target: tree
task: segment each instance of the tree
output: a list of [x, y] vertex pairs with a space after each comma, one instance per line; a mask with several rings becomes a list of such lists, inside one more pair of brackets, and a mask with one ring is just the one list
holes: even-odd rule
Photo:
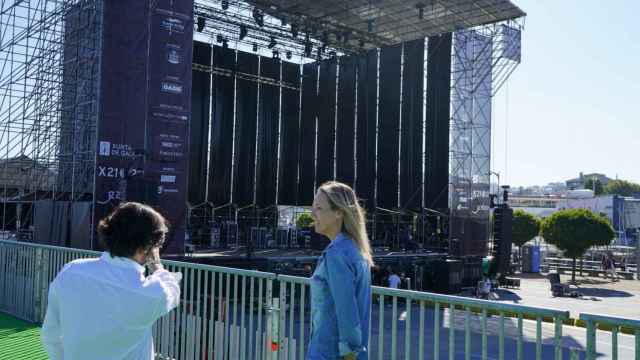
[[299, 229], [305, 228], [310, 226], [314, 223], [313, 218], [309, 213], [304, 212], [299, 215], [298, 216], [296, 220], [296, 227]]
[[585, 189], [594, 190], [595, 195], [600, 195], [604, 193], [604, 187], [602, 183], [598, 179], [594, 178], [590, 178], [585, 181], [584, 186]]
[[512, 232], [513, 243], [519, 247], [521, 247], [527, 242], [539, 234], [540, 225], [540, 221], [537, 217], [522, 210], [515, 210], [513, 215]]
[[640, 184], [634, 183], [629, 181], [621, 180], [611, 180], [604, 189], [605, 193], [607, 194], [625, 196], [632, 196], [636, 194], [640, 193]]
[[563, 251], [565, 256], [573, 259], [572, 270], [572, 282], [575, 282], [575, 278], [576, 258], [583, 256], [586, 251], [593, 246], [604, 246], [609, 244], [614, 236], [614, 231], [608, 220], [602, 216], [594, 213], [587, 209], [569, 209], [556, 212], [542, 221], [540, 234], [547, 242], [556, 246]]

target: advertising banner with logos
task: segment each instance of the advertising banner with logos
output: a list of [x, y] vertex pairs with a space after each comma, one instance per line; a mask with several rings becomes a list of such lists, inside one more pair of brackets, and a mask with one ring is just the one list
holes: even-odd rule
[[147, 0], [143, 1], [109, 1], [104, 3], [103, 40], [101, 71], [100, 120], [98, 126], [94, 224], [121, 201], [137, 201], [147, 203], [160, 211], [171, 223], [172, 235], [167, 241], [167, 252], [181, 252], [184, 248], [188, 161], [188, 132], [191, 109], [191, 65], [193, 37], [193, 1]]

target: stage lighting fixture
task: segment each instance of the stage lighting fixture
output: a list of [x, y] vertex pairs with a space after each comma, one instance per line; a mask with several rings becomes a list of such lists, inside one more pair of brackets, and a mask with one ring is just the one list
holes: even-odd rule
[[370, 33], [374, 31], [374, 26], [375, 20], [373, 19], [369, 19], [367, 22], [368, 32], [370, 32]]
[[287, 59], [291, 59], [292, 57], [292, 52], [290, 51], [286, 51], [286, 57]]
[[338, 54], [334, 51], [331, 51], [329, 54], [330, 56], [335, 58], [337, 55]]
[[270, 49], [276, 46], [277, 44], [276, 40], [274, 36], [271, 36], [270, 39], [270, 43], [269, 41], [268, 48]]
[[239, 38], [240, 40], [244, 39], [247, 35], [248, 34], [248, 30], [246, 26], [245, 25], [241, 25], [240, 28]]
[[418, 18], [421, 20], [425, 19], [424, 18], [424, 9], [425, 5], [421, 3], [420, 3], [416, 5], [416, 7], [418, 10]]
[[273, 50], [272, 53], [274, 59], [279, 59], [279, 51], [275, 50]]
[[224, 40], [223, 36], [220, 34], [219, 33], [216, 37], [216, 42], [218, 43], [222, 43]]
[[197, 32], [202, 32], [206, 24], [206, 21], [204, 17], [198, 16], [197, 19]]
[[254, 8], [253, 13], [253, 19], [255, 20], [256, 24], [263, 28], [264, 25], [264, 16], [260, 11], [258, 8]]
[[227, 10], [229, 7], [229, 1], [227, 0], [222, 0], [221, 2], [221, 6], [223, 10]]
[[253, 43], [253, 44], [252, 48], [253, 52], [257, 52], [258, 51], [258, 47], [257, 43]]
[[281, 26], [283, 26], [283, 27], [287, 25], [288, 23], [286, 16], [285, 18], [284, 16], [281, 20]]
[[228, 41], [227, 39], [223, 39], [222, 45], [224, 49], [227, 49], [228, 47]]
[[298, 25], [294, 23], [292, 23], [291, 26], [291, 32], [293, 37], [296, 38], [298, 37], [299, 30], [298, 29]]

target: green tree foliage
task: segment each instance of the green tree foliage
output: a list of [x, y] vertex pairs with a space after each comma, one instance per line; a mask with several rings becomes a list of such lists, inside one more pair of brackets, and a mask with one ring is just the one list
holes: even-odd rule
[[539, 234], [540, 225], [540, 221], [537, 217], [522, 210], [515, 210], [513, 217], [512, 229], [513, 233], [513, 243], [519, 247], [523, 246], [527, 242]]
[[304, 212], [306, 213], [303, 213], [299, 214], [296, 220], [296, 227], [299, 229], [311, 226], [314, 223], [313, 218], [311, 214]]
[[640, 184], [634, 183], [629, 181], [621, 180], [611, 180], [604, 189], [604, 192], [607, 194], [625, 196], [631, 196], [640, 193]]
[[573, 259], [572, 274], [572, 281], [575, 282], [575, 276], [576, 258], [583, 256], [586, 251], [593, 246], [602, 246], [609, 245], [614, 237], [614, 231], [608, 220], [602, 216], [594, 213], [587, 209], [569, 209], [556, 212], [542, 221], [540, 235], [549, 243], [554, 245], [564, 252], [565, 256]]
[[593, 178], [590, 178], [585, 181], [584, 186], [585, 189], [594, 190], [595, 195], [600, 195], [604, 193], [604, 187], [602, 183], [597, 179]]

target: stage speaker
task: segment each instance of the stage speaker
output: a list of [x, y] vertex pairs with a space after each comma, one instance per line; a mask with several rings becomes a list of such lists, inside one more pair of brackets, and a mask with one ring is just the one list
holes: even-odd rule
[[457, 293], [461, 291], [463, 272], [462, 262], [458, 260], [447, 259], [445, 260], [439, 260], [431, 263], [432, 269], [431, 273], [433, 277], [432, 282], [434, 291], [438, 293], [449, 294]]
[[501, 276], [505, 276], [508, 272], [510, 267], [510, 262], [512, 243], [512, 231], [513, 209], [506, 207], [499, 207], [494, 209], [494, 215], [493, 219], [494, 223], [493, 232], [493, 247], [492, 254], [496, 260], [497, 266], [497, 271]]

